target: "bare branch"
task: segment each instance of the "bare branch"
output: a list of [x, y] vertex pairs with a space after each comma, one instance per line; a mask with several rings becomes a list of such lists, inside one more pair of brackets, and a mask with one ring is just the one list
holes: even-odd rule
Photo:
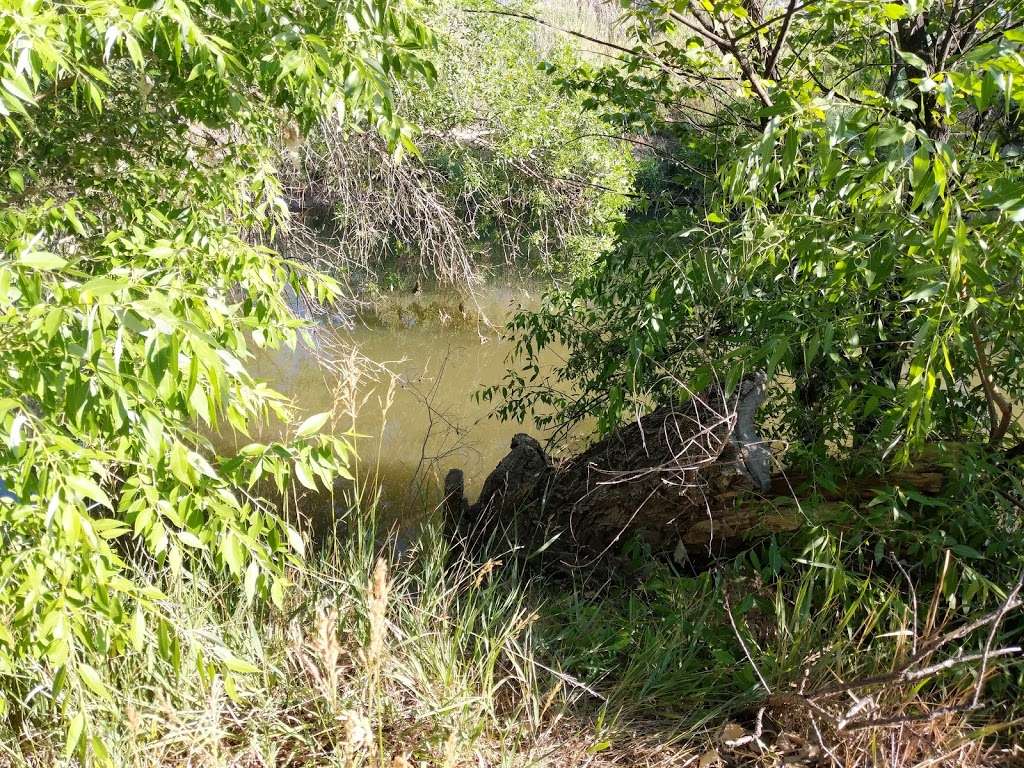
[[690, 8], [701, 27], [696, 26], [677, 13], [672, 13], [673, 18], [717, 45], [722, 52], [731, 55], [736, 61], [744, 77], [750, 85], [752, 89], [764, 106], [771, 107], [773, 102], [761, 79], [753, 69], [749, 61], [740, 50], [727, 24], [723, 24], [725, 36], [718, 34], [714, 27], [714, 18], [706, 17], [700, 8], [691, 1]]
[[944, 69], [946, 59], [948, 55], [953, 40], [957, 32], [956, 23], [959, 17], [960, 11], [960, 0], [954, 0], [951, 10], [943, 40], [939, 47], [939, 51], [935, 64], [937, 72]]
[[702, 23], [700, 26], [696, 25], [677, 12], [672, 11], [668, 14], [672, 19], [700, 35], [721, 48], [728, 49], [732, 42], [727, 40], [719, 35]]
[[989, 659], [997, 655], [991, 650], [1000, 624], [1024, 587], [1024, 573], [1023, 571], [1014, 588], [1007, 597], [1000, 609], [993, 622], [986, 643], [981, 667], [979, 672], [971, 707], [978, 707], [983, 688]]
[[777, 61], [790, 29], [792, 20], [797, 9], [796, 0], [790, 0], [788, 8], [783, 20], [783, 24], [775, 43], [764, 66], [763, 72], [767, 78], [774, 80], [778, 79], [778, 74], [776, 70]]
[[787, 11], [771, 18], [753, 27], [747, 29], [740, 33], [734, 38], [736, 43], [748, 37], [756, 34], [781, 20], [783, 20], [795, 13], [810, 7], [816, 5], [817, 0], [809, 0], [794, 8], [792, 13], [787, 9]]

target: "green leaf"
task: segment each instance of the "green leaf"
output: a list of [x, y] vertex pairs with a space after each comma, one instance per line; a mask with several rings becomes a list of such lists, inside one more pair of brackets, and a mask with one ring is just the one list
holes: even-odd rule
[[275, 578], [272, 583], [270, 591], [271, 599], [276, 608], [283, 609], [284, 605], [284, 592], [285, 586], [283, 581], [279, 578]]
[[79, 662], [76, 668], [79, 677], [86, 686], [94, 693], [107, 700], [111, 699], [110, 692], [106, 685], [104, 684], [100, 675], [97, 670], [90, 665], [83, 662]]
[[97, 735], [93, 735], [89, 742], [97, 765], [110, 765], [110, 757], [109, 752], [104, 742], [101, 737]]
[[129, 34], [125, 36], [124, 42], [130, 57], [136, 69], [142, 70], [144, 66], [144, 61], [141, 49], [137, 40]]
[[914, 53], [900, 50], [896, 52], [904, 61], [913, 67], [927, 74], [930, 70], [929, 66], [921, 57]]
[[238, 575], [242, 572], [243, 556], [242, 547], [236, 536], [229, 532], [220, 537], [220, 552], [224, 561], [228, 566], [230, 572], [234, 575]]
[[205, 545], [192, 531], [183, 530], [177, 532], [177, 536], [180, 541], [187, 546], [194, 548], [205, 549]]
[[42, 271], [56, 270], [66, 266], [67, 261], [58, 255], [49, 252], [41, 251], [32, 251], [21, 254], [17, 259], [17, 263], [23, 266]]
[[66, 757], [71, 757], [78, 747], [83, 735], [85, 726], [85, 716], [84, 712], [80, 711], [70, 721], [68, 727], [65, 743], [64, 753]]
[[74, 474], [65, 475], [65, 481], [69, 487], [78, 494], [101, 504], [109, 509], [113, 510], [113, 504], [110, 498], [92, 478]]
[[101, 276], [93, 279], [84, 284], [81, 289], [80, 294], [83, 300], [88, 302], [97, 298], [110, 295], [126, 287], [129, 284], [127, 279], [115, 279], [105, 276]]
[[950, 548], [953, 553], [962, 558], [967, 559], [983, 559], [984, 555], [975, 549], [966, 545], [960, 544], [953, 544]]
[[298, 438], [308, 437], [320, 431], [327, 422], [330, 417], [330, 412], [323, 412], [311, 416], [304, 420], [297, 429], [296, 436]]
[[898, 20], [907, 17], [909, 13], [907, 7], [901, 3], [885, 3], [883, 6], [883, 13], [886, 18], [892, 20]]
[[906, 296], [903, 300], [904, 303], [908, 303], [921, 301], [925, 301], [939, 294], [944, 290], [945, 286], [939, 283], [934, 283], [918, 290]]
[[305, 464], [301, 461], [296, 461], [294, 464], [294, 475], [304, 487], [310, 490], [317, 491], [317, 485], [309, 474]]
[[239, 658], [226, 648], [218, 648], [217, 653], [225, 668], [232, 672], [250, 674], [260, 672], [259, 668], [249, 662]]
[[288, 525], [286, 528], [288, 541], [292, 549], [300, 556], [304, 556], [305, 552], [305, 543], [300, 533], [292, 526]]
[[34, 101], [34, 96], [31, 88], [27, 81], [20, 75], [14, 75], [9, 78], [0, 78], [0, 83], [2, 83], [5, 89], [19, 100], [30, 103]]
[[251, 601], [255, 598], [258, 580], [260, 573], [260, 568], [258, 563], [254, 557], [247, 566], [244, 582], [244, 593], [247, 601]]

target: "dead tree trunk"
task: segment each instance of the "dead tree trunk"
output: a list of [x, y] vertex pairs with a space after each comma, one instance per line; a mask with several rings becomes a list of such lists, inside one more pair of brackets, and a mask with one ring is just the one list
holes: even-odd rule
[[[513, 438], [510, 452], [487, 478], [477, 503], [470, 505], [464, 497], [462, 472], [453, 469], [446, 480], [448, 526], [473, 549], [518, 547], [528, 554], [540, 551], [568, 565], [585, 566], [602, 558], [630, 539], [639, 539], [656, 555], [682, 560], [718, 553], [760, 534], [796, 530], [804, 520], [791, 494], [800, 479], [771, 474], [772, 457], [757, 432], [754, 416], [764, 394], [763, 376], [743, 380], [735, 395], [728, 397], [716, 386], [680, 406], [663, 406], [616, 431], [581, 454], [556, 465], [533, 437], [520, 433]], [[936, 493], [942, 486], [941, 472], [919, 471], [902, 475], [902, 483]], [[839, 491], [847, 497], [867, 496], [884, 481], [852, 483]]]

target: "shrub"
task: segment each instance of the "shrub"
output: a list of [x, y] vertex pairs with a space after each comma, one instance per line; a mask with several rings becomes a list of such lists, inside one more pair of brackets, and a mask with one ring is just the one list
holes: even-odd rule
[[582, 97], [563, 95], [551, 70], [538, 65], [544, 56], [564, 67], [579, 62], [581, 54], [574, 45], [537, 38], [529, 22], [492, 12], [533, 8], [529, 4], [496, 7], [485, 1], [467, 6], [442, 2], [432, 12], [429, 22], [438, 33], [439, 46], [429, 59], [438, 79], [428, 87], [408, 81], [397, 88], [402, 109], [422, 128], [416, 140], [419, 155], [398, 163], [380, 139], [367, 133], [352, 140], [337, 124], [319, 124], [295, 156], [290, 185], [297, 204], [312, 213], [309, 223], [331, 235], [339, 245], [339, 269], [355, 264], [371, 270], [384, 264], [429, 272], [446, 282], [472, 282], [480, 265], [540, 265], [554, 271], [585, 267], [608, 246], [613, 225], [620, 220], [628, 204], [635, 164], [628, 144], [620, 141], [593, 115], [581, 110]]
[[218, 455], [208, 438], [222, 429], [253, 436], [270, 419], [293, 420], [286, 400], [245, 372], [252, 346], [295, 344], [303, 329], [284, 299], [286, 285], [329, 301], [338, 286], [256, 244], [247, 234], [270, 233], [285, 222], [271, 148], [289, 120], [306, 127], [330, 112], [373, 121], [389, 142], [400, 143], [409, 130], [393, 113], [387, 78], [428, 71], [417, 54], [430, 38], [404, 5], [354, 2], [330, 6], [276, 2], [163, 3], [139, 8], [103, 1], [68, 5], [30, 3], [0, 8], [0, 196], [0, 475], [6, 488], [0, 507], [0, 704], [11, 719], [54, 718], [67, 724], [66, 752], [105, 760], [107, 750], [96, 725], [118, 709], [105, 672], [111, 659], [156, 647], [150, 662], [178, 675], [183, 642], [200, 645], [202, 661], [228, 677], [252, 667], [203, 635], [180, 636], [151, 572], [188, 579], [188, 571], [214, 567], [236, 578], [246, 599], [283, 599], [285, 564], [302, 541], [261, 491], [330, 484], [345, 471], [350, 455], [347, 441], [319, 434], [330, 415], [320, 414], [289, 430], [286, 442], [250, 444], [235, 455]]
[[879, 457], [907, 459], [928, 440], [986, 441], [994, 448], [1012, 448], [1018, 428], [1013, 416], [1024, 393], [1017, 342], [1021, 321], [1021, 168], [1017, 141], [1023, 35], [1003, 10], [982, 8], [974, 18], [947, 6], [926, 10], [913, 3], [860, 5], [836, 1], [771, 14], [759, 4], [688, 5], [693, 19], [660, 5], [632, 8], [638, 40], [626, 67], [580, 68], [564, 73], [567, 89], [589, 94], [588, 105], [616, 124], [626, 119], [664, 145], [672, 186], [648, 205], [657, 215], [636, 217], [620, 230], [616, 246], [594, 267], [593, 276], [551, 296], [542, 314], [517, 318], [512, 327], [529, 364], [543, 345], [565, 343], [569, 357], [558, 373], [576, 384], [582, 398], [577, 406], [539, 382], [507, 380], [507, 415], [544, 401], [573, 421], [596, 411], [606, 431], [648, 400], [671, 401], [685, 387], [697, 392], [718, 375], [731, 387], [745, 371], [762, 368], [778, 382], [769, 399], [778, 418], [774, 435], [821, 457], [839, 446], [855, 445]]

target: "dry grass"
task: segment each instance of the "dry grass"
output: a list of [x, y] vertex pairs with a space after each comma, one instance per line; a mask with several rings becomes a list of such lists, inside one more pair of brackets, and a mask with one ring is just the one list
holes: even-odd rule
[[[294, 577], [284, 611], [244, 605], [230, 584], [183, 582], [172, 588], [169, 608], [182, 636], [204, 642], [182, 643], [179, 674], [152, 663], [152, 651], [122, 660], [109, 671], [122, 718], [107, 723], [115, 764], [144, 768], [379, 767], [620, 767], [805, 766], [981, 766], [1010, 764], [1020, 753], [1001, 715], [1013, 707], [970, 709], [977, 688], [970, 665], [949, 664], [950, 680], [923, 687], [901, 673], [940, 661], [936, 642], [951, 635], [942, 611], [922, 611], [921, 631], [894, 647], [885, 609], [869, 609], [857, 619], [877, 625], [837, 623], [828, 604], [811, 620], [786, 623], [748, 613], [729, 624], [718, 590], [702, 591], [692, 579], [675, 582], [682, 603], [670, 596], [641, 598], [637, 587], [596, 592], [584, 586], [530, 581], [505, 556], [479, 563], [453, 557], [433, 530], [400, 558], [355, 522], [351, 537], [330, 546]], [[0, 729], [0, 766], [59, 766], [62, 734], [54, 721]], [[258, 673], [225, 675], [202, 655], [212, 641], [255, 663]], [[603, 672], [581, 673], [624, 631], [634, 638]], [[856, 717], [903, 719], [866, 728], [841, 725], [852, 708]], [[743, 636], [732, 663], [705, 650]], [[764, 684], [735, 683], [735, 676], [754, 666]], [[864, 682], [879, 672], [887, 676], [881, 685]], [[1004, 671], [992, 662], [986, 683]], [[971, 634], [944, 643], [951, 651]], [[574, 635], [588, 621], [596, 626]]]
[[539, 50], [546, 53], [551, 51], [555, 46], [569, 42], [578, 47], [584, 57], [600, 64], [606, 62], [610, 49], [558, 30], [582, 34], [592, 38], [622, 46], [629, 46], [632, 42], [628, 25], [621, 20], [622, 8], [619, 4], [600, 0], [541, 0], [537, 4], [536, 16], [551, 26], [547, 27], [538, 25], [533, 32]]

